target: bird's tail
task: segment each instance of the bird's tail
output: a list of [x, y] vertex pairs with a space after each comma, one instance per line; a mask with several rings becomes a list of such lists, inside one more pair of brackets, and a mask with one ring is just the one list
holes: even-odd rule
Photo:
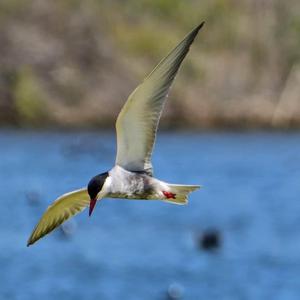
[[168, 185], [170, 189], [170, 197], [167, 197], [169, 198], [163, 200], [163, 201], [175, 204], [182, 205], [187, 204], [188, 202], [188, 194], [200, 188], [202, 186], [198, 185], [184, 185], [168, 184]]

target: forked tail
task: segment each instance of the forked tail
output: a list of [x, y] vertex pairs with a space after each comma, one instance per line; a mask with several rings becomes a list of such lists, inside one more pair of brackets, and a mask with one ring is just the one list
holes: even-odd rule
[[168, 184], [168, 185], [170, 189], [169, 194], [170, 192], [170, 197], [166, 197], [168, 198], [163, 200], [163, 201], [175, 204], [182, 205], [187, 204], [188, 202], [188, 194], [200, 188], [202, 186], [196, 185], [184, 185]]

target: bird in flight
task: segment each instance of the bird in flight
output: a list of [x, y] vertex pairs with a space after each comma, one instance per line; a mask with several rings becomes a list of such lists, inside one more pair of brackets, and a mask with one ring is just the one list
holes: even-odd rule
[[87, 187], [67, 193], [61, 196], [51, 205], [47, 209], [34, 229], [28, 241], [27, 246], [31, 245], [67, 220], [83, 210], [89, 206], [89, 215], [91, 215], [97, 202], [104, 198], [117, 198], [151, 200], [161, 200], [176, 204], [186, 204], [188, 200], [188, 194], [198, 189], [200, 185], [187, 185], [171, 184], [154, 178], [151, 160], [152, 153], [159, 121], [168, 93], [181, 64], [188, 52], [191, 45], [204, 23], [204, 21], [194, 29], [166, 56], [131, 94], [120, 112], [116, 122], [117, 150], [115, 165], [111, 170], [95, 176], [89, 182]]

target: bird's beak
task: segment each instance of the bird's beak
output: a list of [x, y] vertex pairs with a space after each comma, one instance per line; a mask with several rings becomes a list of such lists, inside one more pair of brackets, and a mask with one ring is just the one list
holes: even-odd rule
[[92, 199], [90, 201], [89, 211], [89, 215], [90, 217], [94, 209], [97, 202], [97, 198]]

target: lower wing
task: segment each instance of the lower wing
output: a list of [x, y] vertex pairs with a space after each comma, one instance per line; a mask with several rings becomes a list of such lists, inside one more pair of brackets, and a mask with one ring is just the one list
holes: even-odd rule
[[31, 245], [44, 236], [52, 231], [64, 222], [70, 218], [74, 216], [83, 210], [90, 204], [90, 199], [86, 187], [63, 195], [58, 198], [53, 204], [49, 206], [45, 213], [43, 215], [33, 231], [27, 243], [27, 247]]

